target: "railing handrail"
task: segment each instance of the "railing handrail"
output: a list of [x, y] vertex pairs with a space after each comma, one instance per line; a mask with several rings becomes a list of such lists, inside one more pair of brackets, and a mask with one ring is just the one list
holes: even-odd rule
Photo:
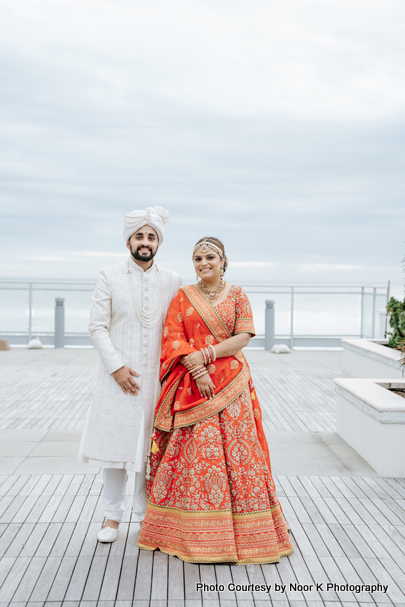
[[[254, 294], [264, 293], [288, 295], [290, 299], [290, 331], [289, 340], [291, 349], [294, 343], [294, 323], [295, 297], [302, 295], [360, 295], [360, 337], [364, 337], [364, 298], [367, 294], [373, 297], [372, 311], [372, 337], [375, 338], [376, 301], [376, 297], [387, 294], [387, 286], [334, 285], [287, 285], [267, 283], [254, 283], [250, 284], [241, 282], [241, 286], [249, 293]], [[29, 298], [28, 333], [29, 341], [32, 337], [32, 297], [33, 291], [64, 291], [87, 292], [93, 291], [97, 281], [86, 280], [82, 282], [69, 279], [65, 281], [60, 279], [49, 280], [0, 279], [0, 290], [21, 290], [28, 291]]]
[[[241, 280], [240, 285], [247, 288], [262, 288], [266, 287], [290, 289], [293, 287], [297, 289], [317, 288], [321, 289], [328, 288], [343, 289], [341, 288], [354, 289], [360, 289], [364, 288], [375, 289], [373, 288], [387, 290], [387, 286], [383, 285], [379, 286], [374, 285], [328, 284], [323, 285], [315, 284], [283, 284], [262, 282], [258, 283], [250, 283], [242, 281]], [[29, 279], [0, 279], [0, 284], [38, 284], [69, 285], [94, 285], [97, 283], [97, 279], [92, 280], [87, 279], [82, 282], [69, 279], [65, 281], [60, 279], [48, 280], [43, 280], [37, 279], [33, 280]], [[189, 284], [192, 284], [192, 282], [185, 281]]]

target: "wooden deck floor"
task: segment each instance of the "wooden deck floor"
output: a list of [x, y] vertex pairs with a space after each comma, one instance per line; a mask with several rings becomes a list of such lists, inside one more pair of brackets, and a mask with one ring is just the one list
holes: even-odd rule
[[[0, 429], [82, 429], [97, 375], [97, 368], [79, 367], [30, 367], [13, 366], [0, 368]], [[309, 370], [305, 369], [267, 369], [253, 364], [253, 375], [263, 411], [264, 420], [271, 421], [269, 429], [280, 431], [307, 431], [312, 432], [333, 431], [335, 423], [335, 400], [333, 380], [337, 372], [330, 369]]]
[[[158, 552], [139, 551], [137, 545], [138, 525], [130, 520], [129, 507], [122, 524], [118, 541], [111, 545], [99, 545], [95, 538], [103, 519], [101, 499], [102, 479], [100, 474], [14, 474], [0, 476], [0, 606], [107, 607], [178, 607], [243, 607], [273, 605], [277, 607], [328, 607], [383, 604], [405, 607], [405, 479], [382, 479], [377, 476], [275, 476], [279, 497], [291, 529], [296, 552], [276, 565], [248, 566], [188, 564]], [[95, 367], [38, 366], [0, 366], [0, 426], [3, 432], [50, 430], [79, 430], [82, 426], [97, 372]], [[324, 366], [279, 368], [252, 363], [252, 370], [269, 430], [281, 432], [332, 432], [334, 427], [335, 400], [332, 381], [340, 372]], [[387, 592], [356, 591], [364, 584], [389, 586]], [[197, 590], [198, 583], [206, 584], [211, 590]], [[293, 590], [289, 584], [299, 584], [307, 588]], [[337, 584], [339, 588], [327, 590], [326, 583]], [[128, 504], [132, 485], [130, 477], [128, 484]], [[260, 590], [266, 584], [271, 586], [270, 592]], [[215, 590], [216, 585], [223, 585], [224, 591]], [[347, 583], [353, 590], [342, 590]], [[242, 587], [235, 592], [232, 584]], [[249, 585], [259, 585], [255, 591]]]

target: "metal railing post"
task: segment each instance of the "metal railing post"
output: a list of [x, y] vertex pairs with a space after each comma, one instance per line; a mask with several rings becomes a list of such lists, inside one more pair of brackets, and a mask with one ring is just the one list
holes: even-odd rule
[[363, 287], [365, 286], [361, 287], [361, 310], [360, 325], [361, 323], [360, 330], [360, 337], [363, 338], [364, 334], [364, 294], [365, 288]]
[[29, 309], [28, 330], [28, 342], [31, 341], [32, 337], [32, 282], [30, 282], [29, 285]]
[[265, 350], [270, 350], [274, 346], [275, 340], [275, 317], [274, 300], [265, 300], [266, 307], [265, 312]]
[[55, 300], [55, 335], [54, 340], [55, 344], [55, 348], [64, 348], [65, 342], [65, 317], [64, 298], [57, 297]]
[[372, 318], [372, 337], [374, 340], [375, 336], [375, 327], [376, 307], [376, 287], [374, 287], [373, 290], [373, 295]]
[[291, 308], [290, 329], [290, 346], [291, 350], [293, 348], [294, 334], [294, 286], [292, 286], [291, 289]]

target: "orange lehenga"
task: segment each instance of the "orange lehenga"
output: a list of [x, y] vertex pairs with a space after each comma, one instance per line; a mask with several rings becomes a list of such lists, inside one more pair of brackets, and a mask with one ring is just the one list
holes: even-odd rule
[[239, 564], [276, 562], [283, 556], [291, 554], [293, 549], [272, 478], [268, 448], [262, 424], [261, 410], [250, 375], [250, 370], [242, 351], [231, 357], [218, 359], [207, 368], [216, 387], [214, 398], [208, 401], [202, 398], [190, 374], [180, 362], [180, 357], [210, 344], [214, 345], [234, 335], [245, 332], [255, 335], [249, 299], [240, 287], [232, 287], [225, 301], [215, 307], [206, 301], [194, 285], [181, 289], [172, 302], [163, 331], [161, 366], [162, 391], [157, 405], [150, 465], [150, 477], [147, 483], [148, 507], [138, 542], [141, 549], [161, 551], [194, 563], [230, 562]]

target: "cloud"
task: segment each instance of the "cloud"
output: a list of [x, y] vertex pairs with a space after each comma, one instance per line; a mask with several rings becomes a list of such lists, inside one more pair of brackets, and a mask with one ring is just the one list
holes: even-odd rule
[[[403, 3], [357, 0], [263, 2], [175, 0], [172, 4], [99, 0], [59, 2], [20, 0], [3, 4], [3, 34], [0, 44], [0, 68], [3, 86], [0, 101], [2, 212], [0, 239], [12, 271], [50, 273], [60, 261], [62, 271], [96, 273], [99, 263], [113, 263], [126, 253], [121, 236], [121, 220], [128, 210], [159, 204], [168, 208], [172, 217], [161, 254], [172, 263], [188, 260], [191, 247], [201, 235], [213, 233], [223, 239], [234, 263], [286, 264], [319, 269], [320, 274], [348, 272], [361, 278], [365, 267], [383, 277], [383, 267], [400, 267], [404, 244], [404, 119], [405, 83], [402, 77], [405, 44], [401, 29], [405, 10]], [[12, 264], [22, 247], [29, 252], [26, 266]]]

